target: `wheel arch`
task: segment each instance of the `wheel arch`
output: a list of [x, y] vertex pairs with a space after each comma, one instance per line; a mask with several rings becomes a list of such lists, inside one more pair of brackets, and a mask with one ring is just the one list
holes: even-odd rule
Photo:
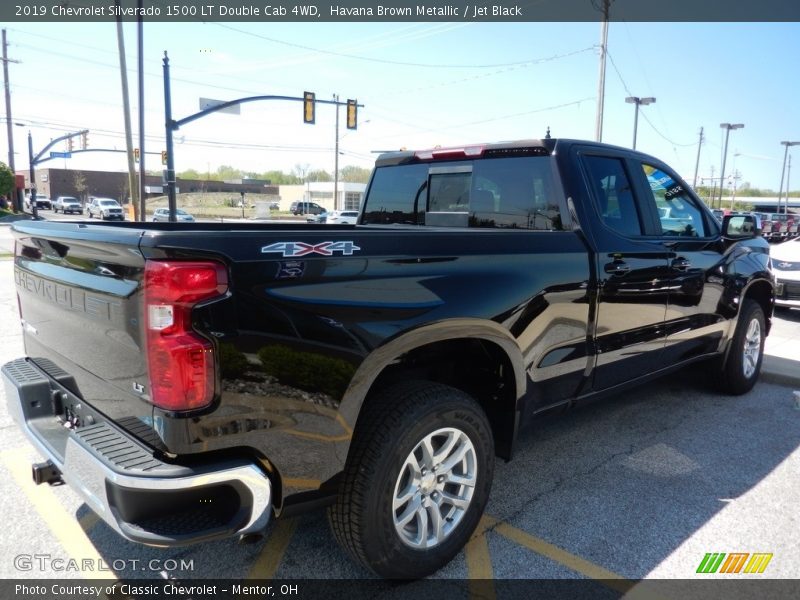
[[752, 281], [746, 288], [741, 296], [742, 300], [741, 305], [745, 299], [751, 299], [757, 302], [761, 306], [764, 313], [768, 335], [771, 326], [774, 309], [774, 287], [771, 281], [764, 278], [760, 278]]
[[[339, 409], [340, 414], [353, 429], [354, 435], [358, 435], [358, 416], [373, 394], [397, 382], [415, 378], [451, 385], [473, 396], [485, 411], [492, 427], [497, 455], [505, 459], [511, 458], [519, 420], [519, 402], [525, 393], [527, 380], [522, 354], [516, 341], [508, 331], [494, 322], [477, 319], [456, 319], [434, 323], [405, 333], [392, 339], [371, 353], [362, 363], [352, 379]], [[484, 380], [478, 377], [479, 372], [496, 374]]]

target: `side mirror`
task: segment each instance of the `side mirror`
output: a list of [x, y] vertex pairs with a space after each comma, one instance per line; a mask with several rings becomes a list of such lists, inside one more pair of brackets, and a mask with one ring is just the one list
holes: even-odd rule
[[761, 222], [759, 217], [755, 215], [727, 215], [723, 217], [722, 226], [722, 233], [723, 237], [736, 240], [743, 239], [750, 239], [761, 235]]

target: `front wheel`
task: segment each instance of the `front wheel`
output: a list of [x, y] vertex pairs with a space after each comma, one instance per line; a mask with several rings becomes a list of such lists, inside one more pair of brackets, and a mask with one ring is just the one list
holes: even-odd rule
[[335, 537], [354, 559], [380, 576], [391, 578], [419, 578], [431, 574], [449, 562], [469, 540], [483, 513], [490, 493], [494, 464], [494, 447], [490, 426], [482, 409], [473, 398], [461, 391], [445, 385], [419, 381], [388, 388], [369, 400], [360, 417], [343, 476], [339, 496], [329, 511], [329, 520]]
[[727, 359], [719, 374], [719, 387], [725, 392], [736, 395], [741, 395], [751, 390], [759, 376], [763, 359], [764, 347], [766, 335], [765, 318], [762, 306], [752, 299], [745, 299], [741, 307], [737, 324]]

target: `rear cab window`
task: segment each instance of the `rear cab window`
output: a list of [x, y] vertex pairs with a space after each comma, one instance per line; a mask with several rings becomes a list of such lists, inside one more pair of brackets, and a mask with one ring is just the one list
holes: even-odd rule
[[407, 224], [416, 225], [556, 231], [563, 230], [562, 216], [565, 212], [565, 199], [553, 159], [549, 156], [536, 155], [472, 159], [468, 160], [440, 161], [378, 166], [375, 170], [366, 199], [362, 220], [362, 224]]

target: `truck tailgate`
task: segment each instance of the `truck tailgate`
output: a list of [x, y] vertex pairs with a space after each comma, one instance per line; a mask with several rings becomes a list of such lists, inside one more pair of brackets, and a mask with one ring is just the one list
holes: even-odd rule
[[152, 405], [136, 392], [147, 380], [147, 371], [140, 320], [141, 290], [145, 261], [138, 247], [142, 229], [99, 226], [78, 223], [34, 222], [14, 225], [13, 231], [16, 242], [14, 276], [23, 326], [26, 353], [39, 367], [93, 407], [140, 437], [150, 438], [152, 429]]

